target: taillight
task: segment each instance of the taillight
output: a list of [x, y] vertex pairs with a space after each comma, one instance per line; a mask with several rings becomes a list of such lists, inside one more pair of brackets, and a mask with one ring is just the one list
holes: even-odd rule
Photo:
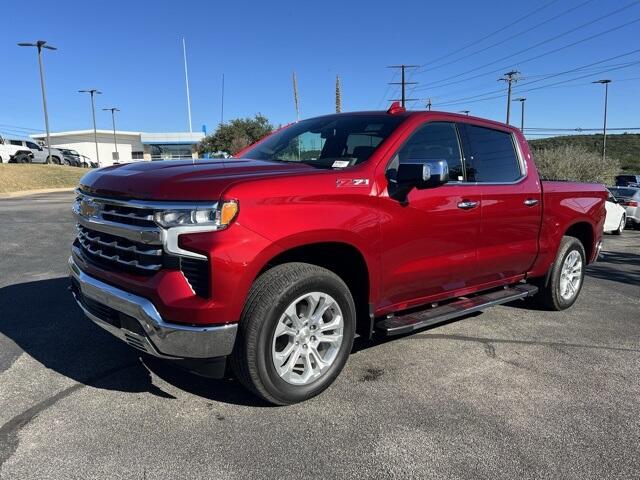
[[632, 200], [628, 201], [623, 202], [623, 205], [631, 207], [638, 207], [638, 201]]

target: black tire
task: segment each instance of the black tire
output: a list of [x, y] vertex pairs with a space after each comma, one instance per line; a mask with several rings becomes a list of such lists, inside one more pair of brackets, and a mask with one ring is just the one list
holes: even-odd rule
[[15, 162], [18, 163], [24, 164], [26, 163], [30, 163], [30, 159], [31, 160], [29, 155], [25, 153], [18, 153], [15, 157]]
[[[235, 346], [231, 358], [231, 366], [239, 381], [248, 389], [268, 402], [278, 405], [288, 405], [306, 400], [324, 391], [336, 378], [344, 366], [352, 348], [355, 331], [356, 313], [354, 301], [347, 286], [340, 277], [328, 270], [314, 265], [303, 263], [288, 263], [274, 267], [261, 275], [254, 284], [247, 298], [240, 322]], [[343, 323], [343, 339], [333, 362], [324, 374], [307, 385], [294, 385], [285, 381], [277, 372], [272, 357], [272, 345], [276, 327], [285, 309], [296, 299], [306, 293], [315, 291], [323, 292], [333, 297], [342, 311]]]
[[69, 166], [71, 165], [68, 159], [64, 158], [62, 162], [62, 165]]
[[61, 165], [62, 165], [61, 159], [57, 156], [52, 156], [52, 160], [54, 164]]
[[52, 162], [52, 156], [51, 158], [50, 156], [46, 158], [45, 163], [46, 164], [51, 164]]
[[[556, 258], [551, 267], [550, 274], [546, 285], [541, 285], [537, 298], [543, 306], [551, 310], [559, 311], [564, 310], [570, 307], [574, 304], [578, 297], [584, 282], [586, 262], [586, 256], [584, 248], [581, 242], [575, 237], [564, 236], [561, 241]], [[562, 296], [560, 290], [562, 270], [565, 260], [572, 251], [577, 251], [580, 256], [582, 265], [579, 285], [574, 293], [569, 299]]]
[[613, 231], [612, 233], [615, 235], [621, 235], [623, 230], [624, 230], [626, 223], [626, 216], [627, 215], [623, 214], [621, 220], [620, 225], [619, 223], [618, 229]]

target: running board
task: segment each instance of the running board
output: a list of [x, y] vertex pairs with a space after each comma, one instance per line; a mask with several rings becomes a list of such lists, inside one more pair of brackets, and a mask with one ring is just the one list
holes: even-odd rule
[[432, 325], [439, 323], [490, 307], [535, 295], [539, 289], [535, 286], [526, 284], [519, 284], [509, 288], [483, 293], [468, 297], [462, 297], [450, 303], [420, 311], [397, 316], [390, 316], [375, 323], [375, 330], [386, 336], [391, 336], [405, 334]]

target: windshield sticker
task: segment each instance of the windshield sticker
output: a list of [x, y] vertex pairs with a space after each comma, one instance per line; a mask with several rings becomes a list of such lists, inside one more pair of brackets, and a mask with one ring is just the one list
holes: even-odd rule
[[350, 162], [350, 161], [337, 160], [332, 164], [332, 168], [344, 168], [349, 166]]

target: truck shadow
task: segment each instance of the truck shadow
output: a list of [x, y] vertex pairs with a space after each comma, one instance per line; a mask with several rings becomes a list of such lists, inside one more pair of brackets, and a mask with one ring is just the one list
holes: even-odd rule
[[266, 406], [245, 390], [233, 379], [215, 380], [205, 379], [175, 368], [170, 364], [156, 360], [138, 352], [103, 330], [85, 317], [68, 291], [68, 279], [64, 277], [6, 286], [0, 289], [0, 333], [10, 340], [0, 338], [0, 373], [9, 368], [23, 351], [44, 366], [80, 383], [98, 388], [134, 393], [147, 393], [171, 399], [176, 397], [154, 385], [150, 371], [180, 389], [209, 400], [251, 406]]
[[591, 265], [587, 269], [586, 274], [591, 277], [622, 283], [633, 285], [640, 285], [640, 255], [630, 253], [610, 252], [604, 252], [599, 261]]

